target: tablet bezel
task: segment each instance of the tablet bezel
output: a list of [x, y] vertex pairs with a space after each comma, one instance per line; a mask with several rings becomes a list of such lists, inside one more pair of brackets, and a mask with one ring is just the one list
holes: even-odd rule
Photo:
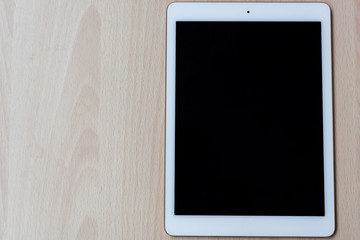
[[[173, 3], [168, 6], [167, 13], [167, 44], [166, 87], [166, 141], [165, 156], [166, 160], [165, 171], [165, 229], [168, 234], [179, 236], [309, 236], [331, 236], [335, 230], [334, 199], [333, 140], [332, 88], [331, 55], [331, 30], [330, 9], [328, 5], [323, 3]], [[174, 215], [175, 139], [175, 79], [176, 21], [321, 21], [322, 60], [323, 123], [324, 155], [324, 182], [325, 216], [316, 217], [306, 216], [214, 216]]]

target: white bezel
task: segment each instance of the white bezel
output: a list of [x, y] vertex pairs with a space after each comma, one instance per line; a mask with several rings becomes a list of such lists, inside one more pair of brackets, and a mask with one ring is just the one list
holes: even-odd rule
[[[166, 148], [165, 219], [165, 228], [168, 234], [173, 235], [198, 236], [315, 236], [322, 237], [331, 235], [335, 232], [334, 201], [333, 148], [333, 133], [331, 55], [330, 8], [325, 3], [173, 3], [168, 6], [167, 13], [167, 56], [166, 89]], [[325, 217], [276, 216], [184, 216], [174, 215], [174, 178], [175, 123], [175, 57], [176, 21], [321, 21], [322, 46], [323, 120], [324, 144]]]

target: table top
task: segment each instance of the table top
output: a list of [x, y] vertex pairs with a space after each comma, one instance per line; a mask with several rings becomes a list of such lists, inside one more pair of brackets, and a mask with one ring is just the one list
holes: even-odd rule
[[[25, 1], [0, 1], [1, 30], [0, 45], [0, 239], [174, 239], [164, 231], [164, 167], [166, 8], [170, 1], [166, 0], [114, 0], [46, 1], [29, 0]], [[360, 235], [360, 21], [360, 0], [324, 0], [331, 6], [332, 18], [335, 153], [336, 209], [336, 232], [330, 239], [358, 239]], [[200, 239], [222, 239], [204, 237]]]

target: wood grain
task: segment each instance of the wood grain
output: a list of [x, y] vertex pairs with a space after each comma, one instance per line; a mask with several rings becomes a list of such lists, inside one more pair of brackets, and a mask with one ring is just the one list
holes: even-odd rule
[[[158, 0], [141, 1], [135, 0], [81, 0], [77, 1], [35, 0], [18, 1], [0, 0], [0, 235], [1, 239], [173, 239], [164, 230], [164, 155], [166, 8], [170, 1]], [[326, 0], [332, 9], [335, 143], [336, 199], [336, 233], [331, 239], [360, 239], [360, 13], [360, 0], [339, 1]], [[204, 237], [200, 239], [223, 239]]]

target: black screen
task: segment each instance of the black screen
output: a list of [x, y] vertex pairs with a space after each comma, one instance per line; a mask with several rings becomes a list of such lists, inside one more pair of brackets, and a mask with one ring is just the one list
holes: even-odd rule
[[176, 22], [176, 86], [175, 149], [175, 215], [262, 215], [285, 216], [324, 216], [323, 130], [322, 109], [321, 22]]

